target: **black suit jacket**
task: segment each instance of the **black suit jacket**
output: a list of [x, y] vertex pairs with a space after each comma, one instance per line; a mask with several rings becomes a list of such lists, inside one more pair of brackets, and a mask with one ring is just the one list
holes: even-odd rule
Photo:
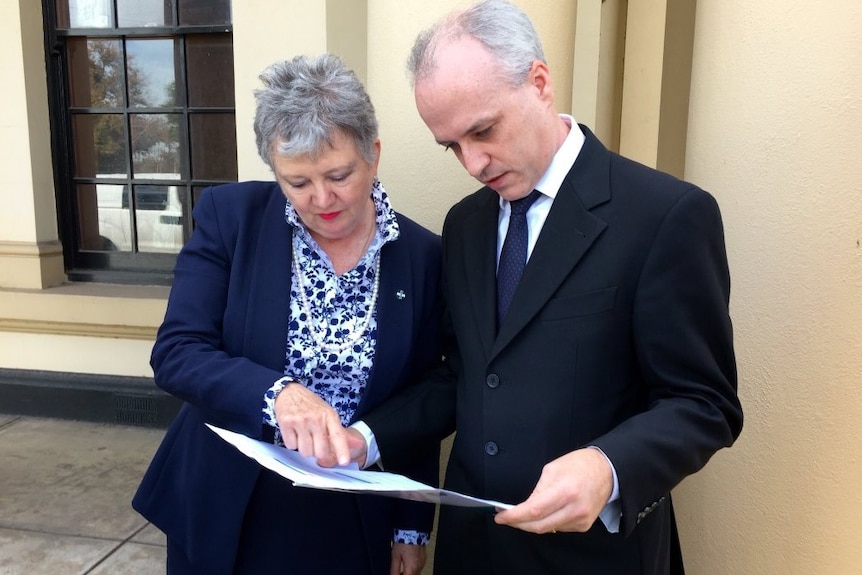
[[[185, 550], [192, 563], [209, 573], [231, 573], [245, 510], [261, 468], [203, 425], [208, 422], [258, 439], [273, 431], [262, 423], [263, 395], [284, 372], [290, 298], [292, 229], [284, 219], [286, 199], [275, 182], [247, 182], [206, 189], [195, 207], [196, 230], [178, 257], [169, 304], [151, 356], [157, 385], [185, 402], [153, 460], [133, 500], [133, 506]], [[414, 380], [422, 372], [438, 362], [440, 238], [399, 214], [400, 239], [383, 245], [378, 304], [378, 338], [373, 370], [355, 418]], [[431, 531], [434, 506], [373, 496], [356, 497], [365, 532], [338, 534], [372, 541], [391, 540], [393, 528]], [[437, 482], [439, 451], [432, 446], [415, 466], [393, 470], [407, 472], [426, 482]], [[333, 527], [325, 516], [286, 517], [331, 538]], [[301, 491], [285, 480], [285, 496], [302, 497]]]
[[[713, 198], [697, 187], [609, 152], [584, 126], [586, 142], [556, 197], [507, 314], [497, 331], [495, 324], [495, 280], [498, 195], [485, 187], [452, 207], [444, 226], [444, 292], [451, 328], [446, 351], [448, 368], [428, 375], [424, 384], [364, 417], [377, 438], [384, 461], [410, 456], [410, 446], [457, 430], [445, 480], [446, 488], [514, 504], [528, 498], [547, 462], [584, 446], [599, 446], [615, 465], [619, 480], [622, 513], [620, 534], [609, 534], [599, 520], [588, 533], [536, 535], [494, 524], [491, 512], [449, 507], [441, 508], [435, 569], [443, 575], [491, 572], [495, 574], [556, 573], [619, 575], [680, 573], [682, 569], [669, 491], [686, 476], [699, 470], [717, 449], [731, 444], [741, 431], [742, 413], [738, 399], [731, 323], [728, 311], [730, 283], [719, 210]], [[405, 427], [413, 419], [423, 426]]]

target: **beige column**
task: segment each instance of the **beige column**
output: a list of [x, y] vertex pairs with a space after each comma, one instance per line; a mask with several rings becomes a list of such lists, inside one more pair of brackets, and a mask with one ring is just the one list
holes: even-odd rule
[[287, 60], [299, 55], [314, 56], [328, 51], [340, 55], [364, 82], [367, 74], [367, 0], [327, 0], [323, 2], [309, 2], [298, 0], [283, 0], [276, 2], [269, 0], [233, 0], [234, 69], [236, 88], [236, 109], [238, 172], [240, 180], [259, 179], [272, 180], [272, 173], [259, 157], [255, 144], [253, 125], [255, 106], [253, 91], [260, 87], [259, 75], [268, 66], [276, 61]]
[[623, 75], [626, 23], [626, 0], [578, 0], [573, 52], [572, 113], [578, 122], [587, 125], [606, 146], [615, 151], [619, 150], [620, 134], [620, 113], [622, 102]]
[[326, 9], [327, 51], [336, 54], [341, 57], [367, 87], [368, 73], [368, 11], [367, 0], [327, 0]]
[[684, 170], [693, 41], [696, 0], [645, 0], [629, 3], [626, 28], [625, 61], [619, 153], [682, 178]]
[[253, 91], [260, 87], [259, 75], [268, 66], [276, 61], [290, 59], [298, 55], [316, 55], [326, 50], [326, 2], [298, 0], [233, 0], [232, 5], [234, 49], [234, 68], [236, 92], [236, 110], [238, 174], [241, 181], [255, 179], [272, 180], [272, 173], [259, 157], [255, 144], [253, 125], [255, 105]]
[[4, 89], [0, 91], [0, 140], [5, 144], [0, 160], [0, 250], [0, 288], [45, 288], [61, 284], [65, 279], [61, 246], [58, 239], [47, 96], [41, 3], [27, 0], [0, 3], [0, 18], [4, 23], [4, 32], [0, 37], [0, 53], [5, 54], [0, 63], [0, 77], [4, 78]]

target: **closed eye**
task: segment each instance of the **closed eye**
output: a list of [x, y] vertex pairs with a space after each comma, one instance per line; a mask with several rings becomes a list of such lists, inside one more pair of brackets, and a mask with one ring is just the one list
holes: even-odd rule
[[488, 127], [478, 131], [474, 132], [474, 136], [479, 139], [483, 139], [487, 138], [491, 134], [493, 126], [488, 126]]

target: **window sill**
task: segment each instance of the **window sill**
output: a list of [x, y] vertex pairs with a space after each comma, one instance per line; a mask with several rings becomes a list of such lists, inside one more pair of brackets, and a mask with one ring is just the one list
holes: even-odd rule
[[165, 286], [140, 286], [87, 283], [69, 283], [56, 287], [42, 290], [28, 289], [0, 289], [0, 331], [44, 334], [115, 338], [154, 341], [157, 330], [162, 321], [170, 288]]

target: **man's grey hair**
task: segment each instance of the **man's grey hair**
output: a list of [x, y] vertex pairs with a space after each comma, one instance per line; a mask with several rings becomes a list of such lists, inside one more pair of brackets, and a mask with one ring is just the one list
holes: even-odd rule
[[432, 75], [435, 70], [435, 51], [437, 47], [463, 37], [470, 37], [481, 43], [499, 63], [503, 81], [513, 87], [523, 85], [534, 61], [546, 62], [540, 39], [530, 19], [520, 8], [505, 0], [483, 0], [464, 10], [449, 15], [418, 35], [407, 62], [408, 75], [412, 86]]
[[371, 164], [376, 158], [375, 142], [378, 136], [378, 126], [374, 108], [362, 83], [340, 58], [331, 54], [325, 54], [312, 58], [301, 56], [272, 64], [259, 77], [265, 87], [255, 91], [256, 105], [254, 128], [259, 156], [272, 169], [272, 154], [290, 157], [310, 156], [315, 158], [330, 143], [337, 130], [353, 138], [362, 157]]

